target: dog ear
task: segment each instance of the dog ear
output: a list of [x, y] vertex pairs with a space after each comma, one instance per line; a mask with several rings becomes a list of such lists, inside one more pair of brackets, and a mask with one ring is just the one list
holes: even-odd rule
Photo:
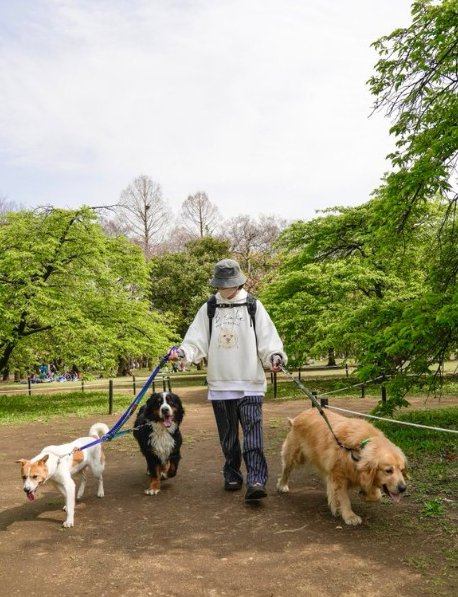
[[184, 417], [185, 413], [184, 409], [180, 402], [179, 401], [178, 406], [176, 412], [175, 419], [177, 424], [180, 425]]
[[363, 488], [369, 488], [373, 486], [378, 467], [377, 467], [376, 463], [370, 462], [365, 462], [364, 466], [358, 466], [360, 485]]
[[24, 465], [27, 461], [28, 460], [21, 458], [23, 459], [16, 460], [16, 463], [18, 463], [22, 465]]
[[375, 479], [378, 469], [378, 461], [375, 457], [375, 453], [371, 447], [367, 447], [360, 453], [362, 458], [355, 464], [359, 474], [360, 486], [363, 488], [370, 488], [374, 485]]
[[42, 457], [44, 458], [41, 458], [39, 462], [41, 463], [45, 463], [48, 459], [49, 458], [49, 454], [46, 454]]

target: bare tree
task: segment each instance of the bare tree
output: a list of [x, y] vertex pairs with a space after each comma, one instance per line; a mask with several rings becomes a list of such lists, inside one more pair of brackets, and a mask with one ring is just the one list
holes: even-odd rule
[[205, 192], [200, 191], [191, 195], [183, 202], [181, 216], [184, 227], [195, 236], [202, 237], [211, 235], [217, 229], [220, 217], [219, 211], [216, 205], [212, 204]]
[[147, 258], [151, 256], [155, 245], [160, 243], [163, 239], [166, 231], [169, 214], [162, 196], [162, 191], [160, 185], [147, 176], [141, 175], [134, 180], [121, 194], [120, 203], [123, 213], [121, 214], [122, 224], [128, 231], [128, 236], [143, 248], [144, 253]]
[[5, 214], [9, 212], [18, 211], [22, 208], [19, 205], [12, 201], [8, 200], [6, 196], [0, 196], [0, 216]]
[[117, 216], [113, 217], [108, 217], [103, 213], [98, 219], [99, 222], [105, 233], [110, 236], [124, 236], [128, 237], [130, 229], [128, 225], [123, 220], [123, 219]]
[[278, 219], [273, 216], [260, 216], [257, 220], [248, 215], [239, 215], [229, 220], [225, 225], [226, 236], [231, 241], [231, 252], [236, 256], [247, 273], [252, 274], [253, 262], [255, 258], [257, 262], [263, 262], [269, 258], [273, 252], [273, 244], [279, 235], [281, 231], [287, 224], [286, 220]]
[[193, 234], [181, 224], [178, 223], [172, 226], [169, 230], [167, 237], [161, 242], [155, 246], [155, 255], [161, 255], [167, 253], [180, 253], [186, 251], [186, 243], [196, 239], [195, 233]]

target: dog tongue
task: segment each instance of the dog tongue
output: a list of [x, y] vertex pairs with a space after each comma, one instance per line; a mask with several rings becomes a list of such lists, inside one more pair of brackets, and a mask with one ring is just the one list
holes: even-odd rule
[[401, 498], [401, 493], [395, 494], [390, 493], [390, 497], [393, 501], [397, 503], [400, 502]]
[[34, 501], [35, 499], [35, 494], [34, 492], [30, 492], [26, 494], [28, 500], [30, 501]]
[[172, 417], [170, 416], [166, 416], [164, 419], [163, 423], [165, 427], [169, 428], [171, 426], [172, 422]]

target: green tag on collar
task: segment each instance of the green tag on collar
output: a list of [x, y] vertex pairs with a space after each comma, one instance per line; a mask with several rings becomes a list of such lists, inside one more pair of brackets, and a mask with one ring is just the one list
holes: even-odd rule
[[371, 441], [370, 438], [365, 438], [367, 439], [362, 440], [360, 444], [360, 448], [362, 449], [363, 448]]

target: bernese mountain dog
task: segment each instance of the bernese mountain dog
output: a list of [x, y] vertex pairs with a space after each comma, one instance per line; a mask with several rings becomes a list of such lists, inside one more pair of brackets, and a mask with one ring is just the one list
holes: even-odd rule
[[140, 409], [136, 418], [133, 434], [147, 463], [148, 473], [150, 477], [150, 487], [144, 491], [148, 495], [156, 495], [160, 492], [161, 479], [171, 478], [176, 475], [179, 462], [181, 458], [180, 450], [182, 443], [182, 436], [179, 428], [185, 414], [181, 400], [178, 395], [171, 392], [163, 392], [161, 393], [153, 393], [147, 401]]

